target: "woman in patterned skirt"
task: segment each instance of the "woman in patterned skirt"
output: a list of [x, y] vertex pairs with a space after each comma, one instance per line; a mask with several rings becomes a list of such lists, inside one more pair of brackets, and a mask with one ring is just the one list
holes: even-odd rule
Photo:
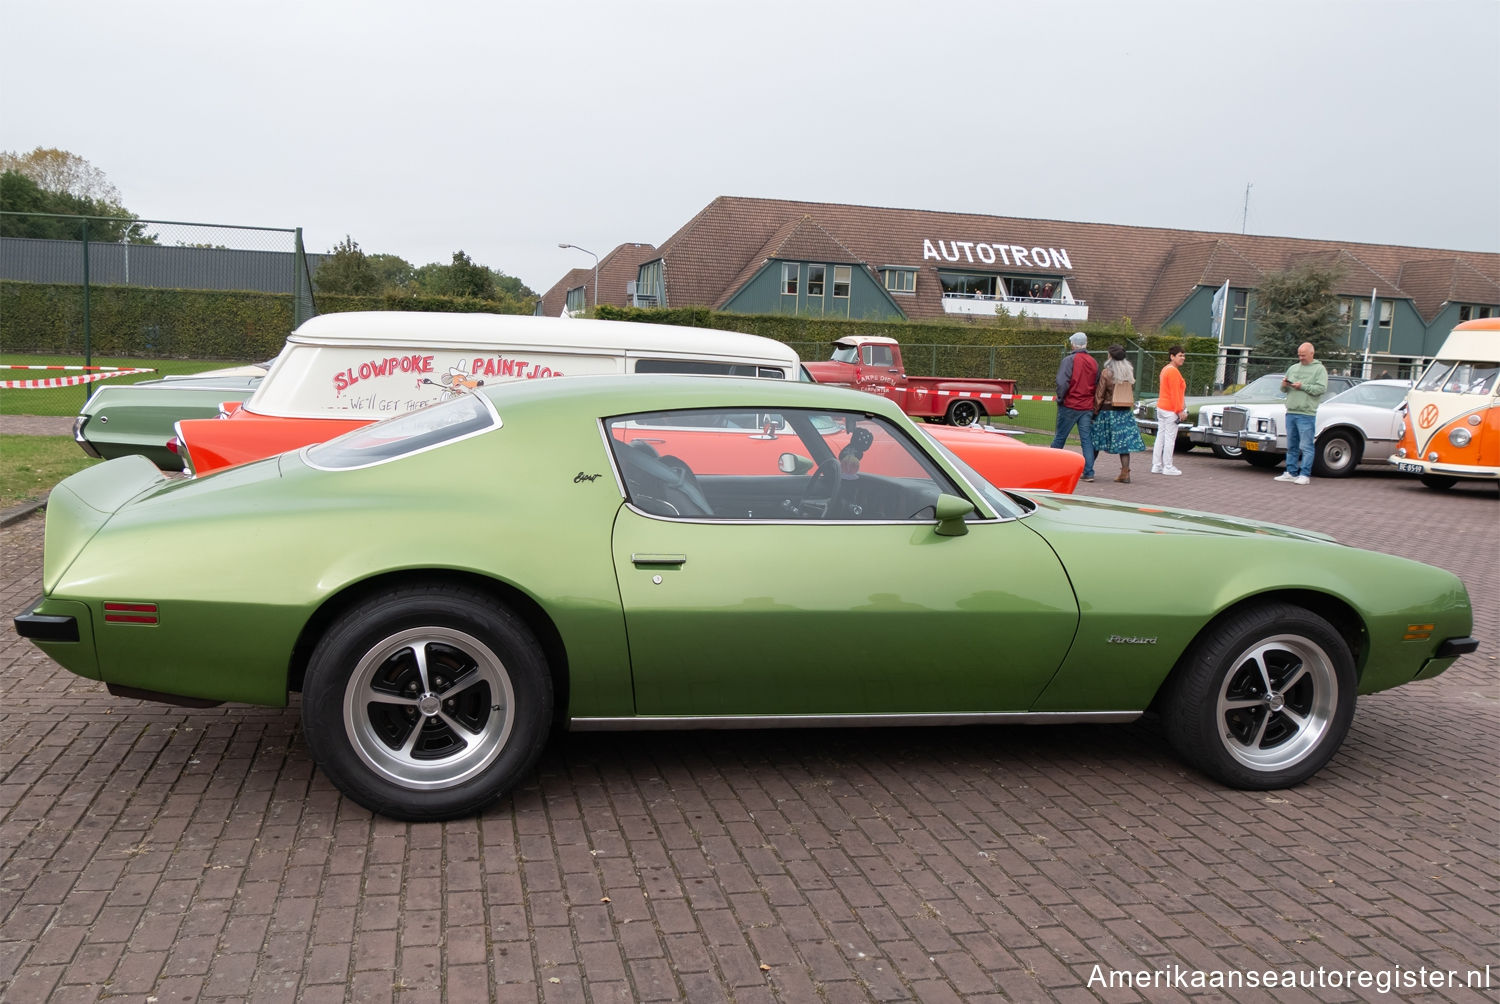
[[1117, 482], [1130, 483], [1130, 453], [1145, 450], [1145, 445], [1132, 415], [1134, 400], [1133, 391], [1135, 379], [1133, 369], [1121, 344], [1112, 344], [1108, 351], [1109, 358], [1100, 369], [1095, 395], [1093, 436], [1097, 453], [1119, 454], [1121, 467]]

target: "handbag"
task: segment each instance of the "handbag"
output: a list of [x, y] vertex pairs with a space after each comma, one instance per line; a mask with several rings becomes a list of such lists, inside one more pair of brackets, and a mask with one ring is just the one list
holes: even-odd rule
[[1113, 383], [1110, 405], [1114, 407], [1131, 407], [1133, 403], [1132, 383], [1126, 382], [1117, 382]]

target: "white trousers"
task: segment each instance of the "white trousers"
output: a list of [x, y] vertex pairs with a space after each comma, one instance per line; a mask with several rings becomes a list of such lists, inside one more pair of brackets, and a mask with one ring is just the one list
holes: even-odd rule
[[1179, 420], [1177, 412], [1168, 411], [1158, 408], [1157, 413], [1158, 427], [1152, 454], [1152, 469], [1168, 470], [1172, 468]]

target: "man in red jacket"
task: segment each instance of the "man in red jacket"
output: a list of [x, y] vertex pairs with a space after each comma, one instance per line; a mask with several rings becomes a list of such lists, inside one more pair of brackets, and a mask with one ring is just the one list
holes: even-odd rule
[[1057, 394], [1056, 398], [1057, 412], [1055, 437], [1051, 445], [1055, 450], [1063, 448], [1069, 433], [1076, 424], [1078, 430], [1085, 464], [1082, 481], [1093, 482], [1095, 451], [1092, 434], [1094, 391], [1098, 376], [1098, 364], [1087, 351], [1087, 335], [1082, 332], [1076, 332], [1068, 339], [1072, 350], [1063, 358], [1056, 377]]

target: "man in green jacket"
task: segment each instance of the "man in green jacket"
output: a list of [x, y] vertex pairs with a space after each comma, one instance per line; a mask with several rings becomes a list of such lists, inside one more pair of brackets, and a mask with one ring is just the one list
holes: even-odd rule
[[1287, 392], [1286, 407], [1287, 441], [1286, 470], [1274, 480], [1303, 485], [1309, 485], [1315, 448], [1316, 412], [1328, 385], [1327, 371], [1322, 363], [1315, 361], [1313, 344], [1304, 342], [1297, 349], [1298, 362], [1290, 367], [1279, 386]]

